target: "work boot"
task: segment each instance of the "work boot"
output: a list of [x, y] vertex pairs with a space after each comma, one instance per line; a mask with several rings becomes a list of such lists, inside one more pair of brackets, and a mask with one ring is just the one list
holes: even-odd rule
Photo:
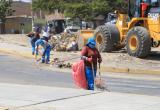
[[47, 64], [50, 64], [50, 62], [47, 58], [45, 63]]
[[43, 59], [41, 63], [45, 63], [45, 59], [44, 61]]
[[45, 63], [45, 59], [46, 58], [42, 57], [42, 63]]
[[34, 55], [34, 52], [32, 52], [32, 55]]

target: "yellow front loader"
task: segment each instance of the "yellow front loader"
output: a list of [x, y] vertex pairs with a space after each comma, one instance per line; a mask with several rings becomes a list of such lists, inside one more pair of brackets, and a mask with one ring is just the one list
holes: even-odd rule
[[124, 47], [126, 47], [127, 52], [129, 55], [137, 57], [142, 58], [146, 57], [150, 52], [151, 51], [151, 47], [159, 47], [160, 43], [160, 0], [128, 0], [128, 12], [123, 11], [123, 12], [118, 11], [114, 12], [118, 15], [116, 24], [108, 24], [101, 26], [100, 26], [96, 29], [94, 33], [95, 39], [100, 50], [101, 51], [106, 52], [110, 52], [116, 50], [118, 50]]

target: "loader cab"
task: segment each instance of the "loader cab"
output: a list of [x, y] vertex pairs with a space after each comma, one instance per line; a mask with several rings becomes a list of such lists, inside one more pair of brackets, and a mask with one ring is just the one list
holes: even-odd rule
[[141, 4], [143, 3], [147, 3], [148, 5], [148, 11], [147, 9], [148, 13], [151, 8], [155, 8], [159, 7], [160, 9], [160, 0], [129, 0], [128, 3], [128, 14], [130, 18], [137, 17], [141, 17], [142, 12], [141, 8], [142, 8]]
[[148, 0], [148, 4], [149, 3], [151, 7], [159, 7], [160, 5], [160, 0]]
[[160, 15], [160, 0], [149, 0], [149, 5], [150, 3], [149, 8], [149, 13], [159, 13]]
[[128, 14], [130, 18], [136, 17], [140, 17], [140, 3], [143, 1], [141, 0], [129, 0], [128, 3]]
[[[141, 17], [142, 12], [141, 7], [142, 9], [142, 3], [145, 3], [149, 5], [150, 3], [151, 5], [152, 0], [129, 0], [128, 3], [128, 14], [130, 18], [136, 17], [137, 18]], [[154, 0], [154, 1], [155, 1], [156, 0]]]

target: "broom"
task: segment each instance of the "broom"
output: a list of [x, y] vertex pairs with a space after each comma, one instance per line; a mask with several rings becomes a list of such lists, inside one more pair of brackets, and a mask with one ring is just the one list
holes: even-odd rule
[[[98, 77], [94, 78], [95, 87], [98, 89], [105, 91], [105, 90], [110, 92], [110, 91], [107, 87], [104, 79], [102, 79], [100, 67], [100, 62], [99, 64], [98, 75], [99, 73]], [[94, 67], [92, 62], [92, 66], [93, 76], [94, 74]]]

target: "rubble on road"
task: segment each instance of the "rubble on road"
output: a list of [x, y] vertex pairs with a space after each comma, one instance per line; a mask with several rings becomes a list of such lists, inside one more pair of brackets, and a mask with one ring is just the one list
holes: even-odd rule
[[62, 61], [58, 58], [53, 58], [55, 59], [51, 62], [51, 66], [53, 66], [59, 68], [71, 68], [72, 66], [72, 64], [70, 63], [66, 63], [63, 61]]

